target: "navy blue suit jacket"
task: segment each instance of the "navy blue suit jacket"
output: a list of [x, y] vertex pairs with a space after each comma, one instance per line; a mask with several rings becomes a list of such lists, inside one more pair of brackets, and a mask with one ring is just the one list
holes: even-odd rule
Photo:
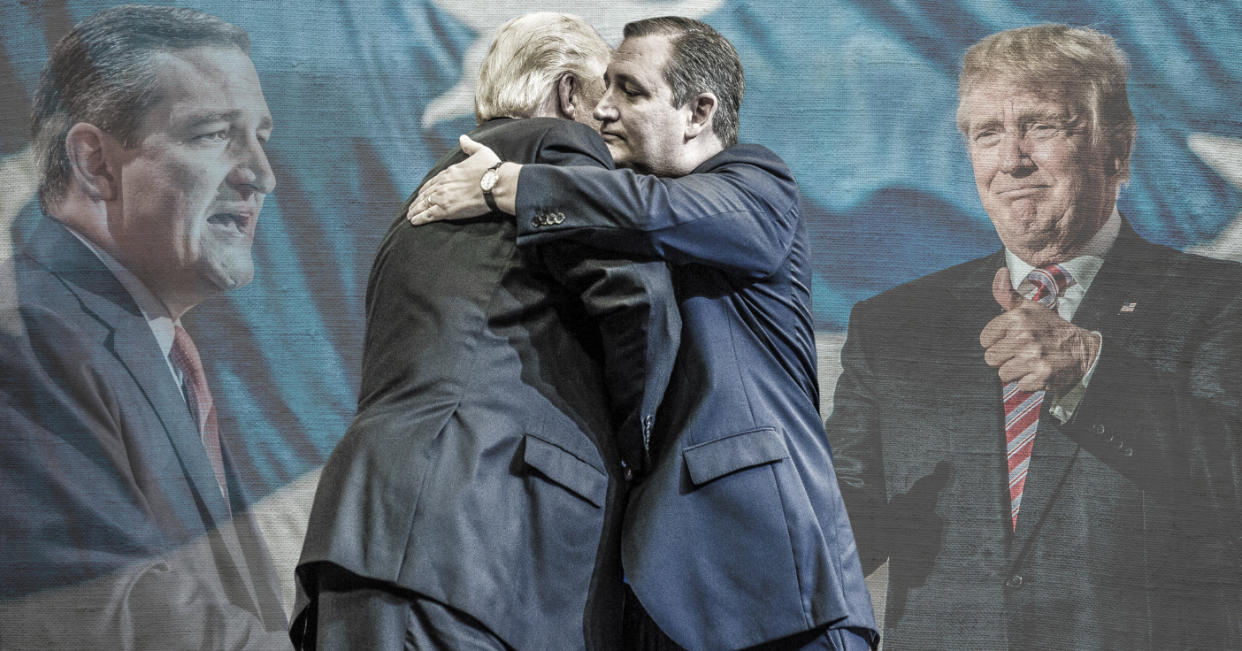
[[835, 476], [828, 442], [818, 415], [818, 391], [810, 299], [810, 256], [796, 183], [782, 161], [764, 147], [743, 144], [721, 151], [685, 177], [672, 179], [587, 168], [523, 167], [517, 189], [518, 243], [525, 245], [565, 238], [632, 253], [657, 255], [673, 264], [673, 282], [683, 321], [682, 344], [651, 443], [653, 463], [631, 492], [623, 533], [623, 561], [627, 580], [653, 619], [677, 644], [694, 649], [741, 648], [827, 625], [874, 630], [873, 612]]
[[[471, 616], [506, 643], [521, 649], [567, 649], [611, 646], [618, 640], [622, 589], [617, 549], [626, 485], [621, 463], [626, 454], [641, 456], [643, 414], [654, 414], [671, 371], [680, 324], [663, 261], [637, 261], [567, 243], [523, 250], [516, 247], [513, 220], [500, 214], [415, 228], [405, 221], [403, 208], [379, 248], [367, 290], [367, 324], [358, 415], [323, 469], [299, 566], [299, 601], [293, 633], [297, 641], [313, 623], [317, 570], [323, 562], [448, 605]], [[581, 124], [557, 119], [491, 120], [470, 134], [509, 161], [612, 165], [600, 136]], [[427, 176], [465, 158], [458, 149], [441, 160]]]
[[231, 504], [223, 498], [187, 405], [145, 319], [132, 297], [99, 259], [58, 222], [44, 218], [19, 255], [0, 268], [0, 617], [0, 647], [113, 648], [278, 648], [285, 645], [286, 620], [274, 571], [225, 449]]

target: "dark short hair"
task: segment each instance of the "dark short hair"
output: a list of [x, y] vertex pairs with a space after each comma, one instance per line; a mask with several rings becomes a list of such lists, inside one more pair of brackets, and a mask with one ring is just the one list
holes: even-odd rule
[[683, 106], [701, 92], [711, 92], [716, 96], [718, 103], [713, 122], [713, 130], [726, 147], [736, 144], [738, 138], [739, 112], [745, 89], [744, 73], [738, 54], [730, 42], [709, 25], [697, 20], [674, 16], [667, 16], [631, 22], [625, 25], [623, 34], [625, 39], [653, 35], [666, 35], [670, 37], [670, 56], [663, 72], [665, 79], [672, 89], [673, 105], [677, 107]]
[[31, 131], [40, 173], [39, 200], [44, 209], [65, 196], [72, 173], [65, 145], [67, 132], [75, 123], [88, 122], [111, 134], [128, 147], [133, 146], [136, 131], [147, 111], [161, 99], [153, 54], [204, 46], [234, 47], [249, 55], [250, 40], [246, 31], [207, 13], [181, 8], [126, 5], [99, 11], [81, 22], [57, 42], [41, 74], [35, 94]]

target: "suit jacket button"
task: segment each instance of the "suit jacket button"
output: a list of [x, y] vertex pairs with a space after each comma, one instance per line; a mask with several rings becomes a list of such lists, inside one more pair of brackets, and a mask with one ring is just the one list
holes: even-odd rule
[[557, 212], [553, 221], [554, 224], [560, 224], [564, 222], [565, 217], [562, 212]]
[[1021, 586], [1023, 582], [1023, 576], [1015, 574], [1010, 577], [1006, 580], [1004, 585], [1008, 588], [1015, 589]]
[[624, 481], [628, 482], [632, 481], [633, 477], [633, 471], [631, 467], [626, 467], [623, 474], [624, 476]]
[[1092, 432], [1098, 435], [1103, 436], [1106, 431], [1105, 425], [1097, 423], [1091, 427]]

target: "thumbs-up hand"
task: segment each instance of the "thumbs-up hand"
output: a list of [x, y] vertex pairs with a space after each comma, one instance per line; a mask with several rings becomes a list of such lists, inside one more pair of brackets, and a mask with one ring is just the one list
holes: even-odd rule
[[1100, 349], [1100, 342], [1097, 336], [1064, 320], [1053, 310], [1026, 299], [1013, 289], [1008, 267], [1002, 267], [995, 274], [992, 285], [992, 297], [1004, 311], [985, 326], [979, 337], [980, 344], [985, 350], [985, 362], [997, 370], [1002, 384], [1017, 380], [1019, 388], [1024, 391], [1052, 390], [1061, 392], [1076, 385], [1091, 367]]
[[1003, 310], [1008, 311], [1021, 305], [1026, 299], [1013, 288], [1010, 273], [1007, 267], [1001, 267], [994, 276], [992, 287], [993, 297]]

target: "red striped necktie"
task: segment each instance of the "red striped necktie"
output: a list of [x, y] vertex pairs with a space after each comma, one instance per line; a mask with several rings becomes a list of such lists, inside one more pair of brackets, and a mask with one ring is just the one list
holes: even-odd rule
[[[1011, 381], [1004, 386], [1003, 393], [1007, 447], [1008, 481], [1012, 525], [1015, 530], [1042, 404], [1045, 394], [1043, 390], [1032, 392], [1018, 390], [1018, 381]], [[1030, 299], [1050, 309], [1055, 309], [1059, 298], [1075, 281], [1061, 265], [1052, 264], [1034, 269], [1027, 275], [1026, 282], [1034, 286], [1035, 292]]]
[[182, 375], [188, 403], [222, 495], [228, 500], [227, 480], [225, 474], [213, 400], [197, 349], [189, 335], [180, 325], [176, 325], [173, 345], [169, 356]]

